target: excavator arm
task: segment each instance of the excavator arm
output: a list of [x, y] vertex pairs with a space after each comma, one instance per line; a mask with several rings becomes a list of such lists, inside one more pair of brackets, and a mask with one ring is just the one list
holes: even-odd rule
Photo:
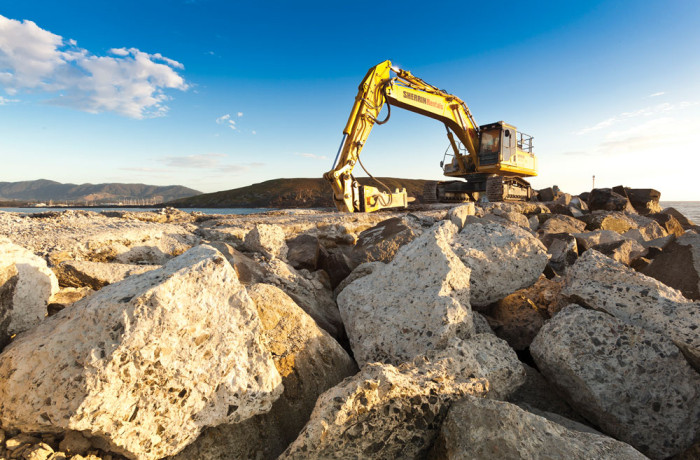
[[[478, 128], [467, 106], [462, 100], [435, 87], [414, 76], [409, 72], [395, 67], [387, 60], [370, 69], [360, 85], [350, 116], [343, 132], [343, 138], [331, 171], [324, 174], [324, 178], [331, 183], [335, 205], [340, 211], [351, 212], [368, 212], [391, 207], [406, 207], [408, 199], [405, 189], [392, 191], [387, 188], [383, 190], [374, 187], [360, 185], [351, 173], [358, 162], [361, 166], [360, 153], [374, 125], [385, 123], [390, 115], [390, 106], [386, 120], [378, 120], [379, 114], [385, 104], [392, 105], [433, 118], [444, 123], [454, 152], [455, 166], [462, 175], [476, 170], [476, 161], [479, 142]], [[469, 154], [462, 154], [456, 144], [454, 136], [463, 144]]]

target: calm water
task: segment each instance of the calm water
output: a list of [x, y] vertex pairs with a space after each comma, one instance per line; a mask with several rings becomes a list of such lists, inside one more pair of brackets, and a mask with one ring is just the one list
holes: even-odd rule
[[[160, 208], [141, 208], [119, 207], [109, 207], [105, 208], [99, 207], [69, 208], [52, 207], [50, 208], [0, 208], [0, 211], [23, 213], [38, 213], [50, 211], [57, 212], [68, 210], [81, 210], [97, 212], [108, 211], [123, 211], [136, 212], [153, 211], [157, 212]], [[188, 212], [200, 212], [204, 214], [233, 214], [242, 215], [272, 211], [276, 209], [268, 208], [184, 208], [183, 211]]]
[[700, 201], [661, 201], [660, 204], [663, 208], [673, 207], [684, 215], [696, 224], [700, 224]]

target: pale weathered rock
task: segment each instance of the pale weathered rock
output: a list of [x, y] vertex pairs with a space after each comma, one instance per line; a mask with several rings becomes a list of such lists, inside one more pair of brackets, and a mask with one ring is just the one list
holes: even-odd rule
[[48, 267], [45, 260], [6, 239], [0, 239], [0, 350], [7, 344], [12, 336], [29, 329], [40, 323], [47, 314], [47, 306], [51, 298], [59, 289], [56, 277]]
[[700, 429], [700, 375], [690, 367], [676, 346], [665, 337], [625, 323], [607, 314], [570, 304], [544, 326], [532, 344], [530, 350], [543, 375], [553, 383], [575, 409], [598, 426], [607, 434], [630, 444], [652, 458], [665, 458], [689, 447]]
[[585, 232], [575, 233], [573, 235], [576, 239], [578, 248], [580, 252], [583, 252], [598, 244], [606, 244], [624, 240], [624, 237], [615, 231], [609, 230], [599, 230]]
[[638, 223], [627, 214], [621, 212], [601, 211], [597, 211], [584, 216], [580, 219], [586, 223], [586, 231], [605, 230], [614, 231], [622, 235], [628, 231], [639, 227]]
[[[514, 226], [504, 226], [494, 222], [484, 223], [476, 223], [468, 225], [454, 237], [451, 247], [463, 263], [471, 269], [471, 292], [470, 303], [475, 306], [484, 306], [501, 299], [517, 290], [534, 284], [542, 273], [548, 260], [545, 246], [528, 231]], [[414, 288], [421, 285], [419, 281]]]
[[485, 216], [485, 220], [486, 218], [495, 216], [499, 218], [506, 223], [515, 224], [530, 231], [530, 226], [528, 218], [525, 215], [518, 212], [510, 211], [505, 211], [498, 209], [493, 209], [491, 214]]
[[245, 235], [245, 246], [252, 251], [261, 253], [269, 258], [277, 258], [285, 260], [287, 255], [288, 249], [286, 244], [284, 231], [278, 225], [258, 224], [249, 232]]
[[658, 280], [665, 284], [681, 291], [686, 298], [700, 301], [700, 235], [693, 232], [687, 232], [665, 247], [662, 253], [655, 257], [649, 266], [641, 272]]
[[662, 213], [655, 214], [650, 214], [649, 216], [659, 223], [666, 232], [670, 234], [673, 234], [678, 237], [682, 236], [685, 231], [684, 227], [681, 224], [672, 214]]
[[304, 276], [304, 270], [298, 271], [279, 259], [273, 259], [265, 266], [266, 272], [265, 278], [258, 281], [278, 286], [288, 295], [325, 330], [338, 340], [344, 340], [345, 336], [344, 328], [340, 313], [333, 297], [332, 291], [319, 280], [316, 275], [307, 273], [309, 277]]
[[678, 291], [619, 263], [593, 250], [589, 250], [570, 268], [561, 294], [573, 302], [608, 313], [623, 321], [667, 336], [680, 348], [695, 368], [700, 370], [700, 325], [700, 304], [691, 302]]
[[525, 371], [514, 350], [503, 340], [490, 333], [479, 333], [465, 340], [456, 337], [451, 339], [445, 348], [429, 350], [425, 355], [421, 355], [414, 360], [414, 364], [425, 367], [429, 366], [433, 372], [439, 371], [451, 378], [458, 379], [464, 379], [473, 377], [484, 378], [488, 380], [488, 398], [505, 399], [512, 395], [526, 380]]
[[95, 290], [98, 290], [107, 285], [123, 280], [129, 276], [146, 272], [161, 267], [157, 265], [141, 265], [99, 262], [85, 261], [67, 261], [63, 262], [53, 269], [57, 276], [60, 286], [65, 287], [89, 287]]
[[534, 215], [529, 217], [528, 221], [530, 229], [532, 232], [536, 232], [538, 230], [539, 226], [540, 225], [539, 220], [536, 215]]
[[564, 215], [557, 214], [550, 216], [544, 216], [548, 218], [538, 227], [537, 234], [554, 233], [575, 233], [583, 231], [585, 228], [585, 223], [572, 217]]
[[13, 218], [6, 213], [0, 213], [0, 235], [7, 235], [14, 242], [49, 260], [52, 265], [67, 260], [85, 260], [140, 264], [162, 264], [173, 257], [181, 254], [198, 242], [199, 238], [193, 234], [195, 227], [190, 224], [169, 224], [149, 223], [127, 219], [109, 218], [93, 212], [69, 210], [65, 211]]
[[450, 243], [456, 232], [456, 227], [450, 221], [442, 221], [400, 250], [389, 264], [375, 267], [372, 273], [356, 280], [347, 286], [338, 296], [338, 304], [355, 358], [360, 365], [375, 361], [394, 363], [406, 361], [432, 348], [445, 346], [448, 340], [455, 336], [467, 337], [474, 331], [469, 304], [469, 270], [450, 248]]
[[371, 363], [362, 367], [359, 373], [335, 386], [320, 396], [309, 421], [298, 437], [279, 459], [375, 458], [380, 459], [401, 459], [423, 458], [432, 444], [449, 405], [455, 400], [463, 398], [466, 394], [483, 395], [488, 391], [488, 381], [484, 379], [463, 377], [455, 378], [444, 374], [442, 369], [435, 371], [428, 366], [417, 367], [413, 364], [404, 364], [398, 368], [388, 364]]
[[0, 421], [3, 426], [30, 432], [84, 431], [109, 443], [112, 449], [140, 459], [156, 459], [176, 452], [194, 440], [204, 426], [238, 422], [267, 411], [282, 390], [280, 377], [269, 354], [260, 343], [261, 325], [254, 305], [237, 279], [234, 271], [217, 250], [206, 246], [198, 246], [156, 270], [107, 286], [95, 294], [60, 312], [17, 338], [0, 356], [0, 374], [8, 376], [0, 382]]
[[515, 405], [504, 402], [478, 398], [469, 396], [452, 405], [442, 425], [439, 437], [431, 454], [434, 459], [465, 459], [470, 458], [487, 460], [518, 459], [629, 459], [642, 460], [647, 458], [629, 445], [603, 435], [572, 430], [534, 414], [527, 412]]
[[568, 233], [545, 233], [540, 236], [540, 239], [547, 249], [547, 252], [550, 256], [549, 265], [554, 272], [560, 275], [564, 274], [567, 268], [575, 262], [578, 257], [578, 250], [577, 241], [575, 237]]
[[375, 226], [362, 232], [359, 236], [358, 240], [352, 250], [351, 255], [352, 266], [355, 267], [363, 263], [375, 261], [388, 262], [392, 260], [395, 256], [400, 247], [414, 240], [421, 232], [419, 224], [413, 222], [410, 217], [395, 217], [381, 222]]
[[640, 257], [643, 257], [647, 255], [648, 250], [635, 240], [628, 239], [615, 242], [595, 245], [591, 249], [604, 254], [614, 260], [629, 266], [631, 262]]
[[235, 425], [222, 425], [206, 429], [198, 439], [174, 458], [178, 460], [196, 459], [200, 460], [249, 459], [275, 459], [295, 439], [307, 421], [320, 394], [337, 384], [344, 378], [357, 372], [356, 364], [330, 335], [318, 327], [312, 318], [293, 302], [282, 290], [269, 285], [257, 284], [248, 288], [248, 292], [256, 306], [260, 316], [265, 338], [265, 346], [271, 352], [277, 369], [282, 377], [284, 391], [268, 413], [258, 415]]
[[451, 208], [448, 214], [450, 221], [457, 226], [458, 230], [460, 230], [464, 227], [467, 216], [475, 216], [475, 207], [474, 203], [467, 203], [462, 205]]

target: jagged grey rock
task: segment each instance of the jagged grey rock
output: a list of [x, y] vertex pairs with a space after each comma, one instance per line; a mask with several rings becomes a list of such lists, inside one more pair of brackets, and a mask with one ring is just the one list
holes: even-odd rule
[[469, 458], [486, 460], [519, 459], [585, 459], [589, 460], [616, 459], [642, 460], [647, 458], [629, 445], [606, 436], [573, 430], [526, 411], [515, 405], [504, 402], [468, 396], [452, 405], [442, 425], [439, 437], [432, 452], [432, 458], [449, 459], [465, 459]]
[[590, 310], [572, 304], [565, 308], [545, 325], [532, 343], [530, 350], [540, 370], [547, 380], [553, 383], [575, 409], [609, 435], [628, 443], [652, 458], [665, 458], [682, 451], [692, 444], [700, 426], [700, 375], [690, 367], [676, 346], [663, 336], [626, 323], [602, 312]]
[[320, 396], [309, 421], [298, 437], [279, 459], [373, 458], [391, 459], [396, 458], [423, 458], [432, 444], [448, 407], [452, 402], [469, 394], [480, 396], [488, 393], [488, 381], [484, 379], [445, 375], [442, 367], [434, 371], [428, 362], [422, 366], [403, 364], [397, 368], [389, 364], [371, 363], [362, 367], [359, 373], [345, 380]]
[[372, 273], [356, 280], [347, 286], [336, 298], [355, 358], [360, 365], [376, 361], [396, 364], [408, 360], [433, 348], [445, 346], [449, 339], [455, 336], [467, 337], [474, 331], [469, 301], [470, 270], [463, 264], [450, 247], [450, 243], [456, 232], [456, 227], [449, 221], [442, 221], [410, 243], [402, 247], [390, 263], [375, 267]]
[[564, 274], [567, 268], [575, 262], [578, 257], [578, 248], [576, 238], [570, 234], [566, 233], [545, 233], [539, 237], [547, 249], [548, 254], [550, 255], [549, 266], [556, 274]]
[[484, 306], [499, 300], [519, 289], [533, 285], [542, 273], [548, 261], [548, 256], [545, 246], [527, 230], [514, 226], [505, 226], [494, 222], [469, 224], [454, 237], [451, 247], [462, 262], [471, 269], [471, 304], [475, 306]]
[[247, 289], [259, 313], [265, 337], [264, 344], [271, 353], [277, 369], [282, 377], [284, 391], [268, 413], [258, 415], [240, 423], [232, 425], [226, 424], [206, 429], [199, 438], [176, 456], [175, 460], [221, 460], [233, 458], [248, 459], [258, 458], [275, 459], [295, 439], [307, 421], [320, 394], [357, 372], [357, 365], [331, 336], [317, 326], [313, 319], [298, 306], [281, 290], [271, 285], [255, 284]]
[[246, 247], [252, 251], [261, 253], [269, 258], [277, 258], [285, 260], [288, 252], [288, 248], [285, 239], [285, 232], [280, 226], [267, 224], [257, 224], [251, 231], [246, 234], [244, 242]]
[[59, 291], [58, 283], [55, 275], [48, 267], [46, 261], [24, 248], [19, 246], [4, 238], [0, 238], [0, 351], [9, 341], [12, 336], [29, 329], [40, 323], [45, 318], [51, 297]]
[[572, 302], [578, 303], [587, 307], [606, 312], [627, 323], [635, 325], [666, 336], [672, 340], [683, 352], [694, 367], [700, 371], [700, 304], [691, 302], [682, 293], [605, 256], [595, 250], [589, 250], [569, 269], [561, 294]]
[[337, 297], [343, 289], [356, 280], [372, 273], [374, 269], [383, 265], [385, 263], [376, 261], [377, 262], [367, 262], [362, 264], [358, 266], [335, 288], [334, 293], [335, 297]]
[[238, 422], [267, 411], [282, 391], [281, 379], [268, 352], [260, 342], [261, 326], [257, 311], [231, 266], [218, 251], [203, 244], [172, 260], [163, 267], [109, 286], [53, 316], [15, 339], [0, 356], [0, 374], [7, 376], [0, 381], [0, 421], [3, 426], [31, 432], [83, 431], [110, 444], [112, 450], [140, 459], [155, 459], [175, 453], [194, 440], [204, 426]]
[[107, 285], [123, 280], [129, 276], [146, 272], [161, 267], [157, 265], [141, 265], [99, 262], [85, 261], [66, 261], [53, 268], [61, 287], [74, 287], [76, 288], [87, 287], [98, 290]]
[[700, 300], [700, 235], [693, 232], [688, 232], [664, 247], [663, 252], [654, 258], [650, 265], [642, 271], [645, 275], [650, 276], [668, 285], [681, 291], [685, 297], [695, 300]]

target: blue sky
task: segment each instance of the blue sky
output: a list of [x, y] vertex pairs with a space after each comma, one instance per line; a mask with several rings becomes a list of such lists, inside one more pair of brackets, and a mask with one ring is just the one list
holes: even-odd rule
[[[386, 59], [465, 100], [480, 125], [503, 119], [534, 137], [541, 175], [530, 180], [536, 189], [555, 184], [574, 194], [590, 189], [593, 174], [598, 186], [654, 187], [662, 191], [662, 200], [700, 200], [697, 176], [700, 165], [700, 149], [695, 139], [700, 126], [700, 1], [453, 2], [429, 4], [422, 2], [241, 2], [212, 0], [126, 1], [26, 1], [0, 1], [0, 156], [3, 165], [0, 181], [47, 179], [71, 183], [136, 182], [162, 185], [181, 184], [209, 193], [281, 177], [319, 177], [330, 168], [359, 83], [368, 68]], [[441, 123], [396, 109], [389, 123], [374, 129], [362, 154], [363, 162], [373, 175], [433, 179], [442, 178], [439, 163], [448, 144]]]

